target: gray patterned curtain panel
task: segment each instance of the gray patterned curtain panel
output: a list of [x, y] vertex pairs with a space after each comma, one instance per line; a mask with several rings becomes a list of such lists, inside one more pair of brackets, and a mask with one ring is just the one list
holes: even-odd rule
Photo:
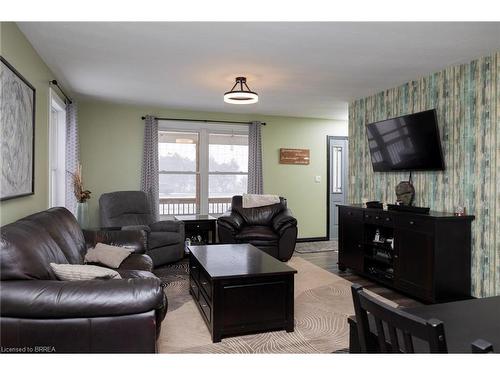
[[79, 141], [78, 128], [77, 107], [77, 103], [74, 101], [66, 105], [66, 159], [65, 164], [66, 172], [66, 179], [65, 204], [66, 208], [74, 214], [76, 214], [76, 204], [77, 202], [74, 194], [72, 173], [75, 173], [79, 164]]
[[158, 121], [154, 116], [147, 115], [145, 118], [144, 139], [143, 150], [143, 158], [141, 172], [141, 190], [146, 193], [149, 199], [152, 211], [155, 216], [156, 220], [159, 220], [159, 176], [158, 153]]
[[263, 180], [262, 157], [261, 127], [262, 126], [260, 121], [254, 121], [249, 126], [249, 132], [248, 141], [249, 145], [248, 168], [248, 194], [263, 194]]

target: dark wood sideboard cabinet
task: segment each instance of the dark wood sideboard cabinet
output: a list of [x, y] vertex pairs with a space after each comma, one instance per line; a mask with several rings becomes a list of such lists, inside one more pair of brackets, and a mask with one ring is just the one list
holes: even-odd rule
[[361, 205], [339, 205], [339, 269], [343, 271], [347, 268], [366, 277], [427, 303], [437, 303], [471, 298], [471, 226], [474, 216], [457, 216], [447, 213], [431, 212], [427, 215], [405, 212], [366, 208]]

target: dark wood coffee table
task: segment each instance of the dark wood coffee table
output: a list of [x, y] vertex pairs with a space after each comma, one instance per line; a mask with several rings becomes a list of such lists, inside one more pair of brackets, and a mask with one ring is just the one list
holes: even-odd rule
[[294, 329], [294, 274], [298, 271], [249, 244], [231, 244], [222, 245], [190, 246], [189, 264], [190, 268], [190, 292], [200, 311], [211, 333], [213, 342], [220, 342], [223, 337], [282, 329], [292, 333]]

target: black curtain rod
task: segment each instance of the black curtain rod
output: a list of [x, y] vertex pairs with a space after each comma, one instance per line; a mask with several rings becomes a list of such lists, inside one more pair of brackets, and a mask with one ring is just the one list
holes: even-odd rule
[[50, 80], [49, 83], [56, 86], [63, 95], [68, 103], [71, 104], [72, 104], [72, 101], [70, 97], [68, 97], [59, 85], [57, 81], [58, 80]]
[[[244, 124], [249, 125], [253, 123], [251, 122], [235, 121], [226, 121], [220, 120], [222, 121], [210, 120], [191, 119], [171, 118], [166, 118], [154, 117], [158, 120], [169, 121], [178, 121], [193, 122], [214, 123], [218, 123], [239, 124]], [[266, 123], [261, 121], [261, 125], [266, 125]], [[144, 116], [140, 119], [145, 120], [146, 116]]]

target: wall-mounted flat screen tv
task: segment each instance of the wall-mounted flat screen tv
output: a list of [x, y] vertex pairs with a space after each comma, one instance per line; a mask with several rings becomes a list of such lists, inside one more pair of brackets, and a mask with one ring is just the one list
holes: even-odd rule
[[426, 170], [444, 170], [444, 163], [435, 109], [372, 123], [366, 125], [369, 147], [374, 172]]

